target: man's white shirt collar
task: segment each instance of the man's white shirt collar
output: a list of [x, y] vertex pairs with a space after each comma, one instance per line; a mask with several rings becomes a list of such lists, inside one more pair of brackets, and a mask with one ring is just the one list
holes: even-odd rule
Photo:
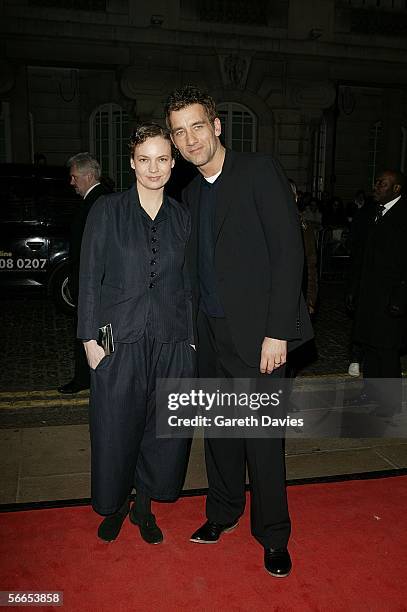
[[96, 183], [88, 189], [84, 196], [83, 197], [84, 200], [90, 192], [98, 185], [100, 185], [100, 182], [98, 182]]
[[222, 169], [217, 173], [209, 177], [204, 177], [206, 181], [212, 184], [213, 184], [220, 175], [222, 171]]
[[390, 209], [401, 197], [401, 195], [391, 201], [385, 204], [384, 207], [383, 211], [383, 215], [387, 213]]

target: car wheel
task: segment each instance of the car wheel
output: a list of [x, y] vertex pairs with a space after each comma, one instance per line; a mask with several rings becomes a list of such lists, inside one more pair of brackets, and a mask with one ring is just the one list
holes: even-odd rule
[[69, 290], [68, 275], [69, 268], [65, 265], [63, 268], [56, 272], [52, 280], [52, 294], [57, 307], [62, 311], [68, 314], [74, 314], [75, 310], [75, 305]]

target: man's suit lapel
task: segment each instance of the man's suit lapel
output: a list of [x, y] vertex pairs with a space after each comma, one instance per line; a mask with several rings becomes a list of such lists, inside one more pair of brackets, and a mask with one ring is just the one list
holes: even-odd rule
[[218, 180], [220, 181], [216, 192], [216, 203], [215, 226], [214, 237], [215, 235], [215, 246], [217, 242], [224, 222], [230, 207], [232, 198], [230, 196], [231, 190], [230, 181], [230, 177], [235, 157], [234, 152], [226, 148], [226, 153], [221, 175]]
[[96, 185], [84, 199], [84, 204], [85, 202], [86, 206], [90, 208], [95, 201], [100, 197], [103, 195], [107, 194], [107, 191], [102, 184], [98, 184], [100, 185]]
[[402, 196], [390, 209], [389, 211], [385, 213], [379, 223], [381, 222], [383, 223], [387, 221], [393, 220], [400, 218], [403, 214], [403, 210], [406, 206], [406, 199]]
[[394, 204], [378, 221], [373, 223], [373, 228], [375, 235], [382, 236], [380, 235], [386, 234], [393, 231], [392, 228], [402, 222], [403, 217], [405, 213], [407, 203], [404, 197], [400, 197], [402, 198]]

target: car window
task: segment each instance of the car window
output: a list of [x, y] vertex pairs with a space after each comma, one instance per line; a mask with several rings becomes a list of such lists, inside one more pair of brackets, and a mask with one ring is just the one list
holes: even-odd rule
[[41, 178], [39, 182], [38, 193], [38, 199], [43, 211], [44, 216], [47, 220], [63, 224], [69, 224], [81, 198], [76, 195], [73, 189], [69, 184], [68, 180]]
[[0, 177], [0, 221], [5, 222], [31, 222], [37, 220], [38, 214], [35, 199], [35, 179], [32, 177]]

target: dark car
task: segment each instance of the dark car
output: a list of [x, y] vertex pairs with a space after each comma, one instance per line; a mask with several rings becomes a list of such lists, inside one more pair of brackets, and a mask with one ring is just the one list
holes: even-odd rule
[[68, 286], [70, 225], [74, 213], [80, 199], [69, 184], [69, 172], [66, 168], [17, 164], [0, 164], [0, 285], [5, 286], [45, 287], [54, 298], [58, 305], [66, 311], [73, 312], [74, 306], [71, 299]]

